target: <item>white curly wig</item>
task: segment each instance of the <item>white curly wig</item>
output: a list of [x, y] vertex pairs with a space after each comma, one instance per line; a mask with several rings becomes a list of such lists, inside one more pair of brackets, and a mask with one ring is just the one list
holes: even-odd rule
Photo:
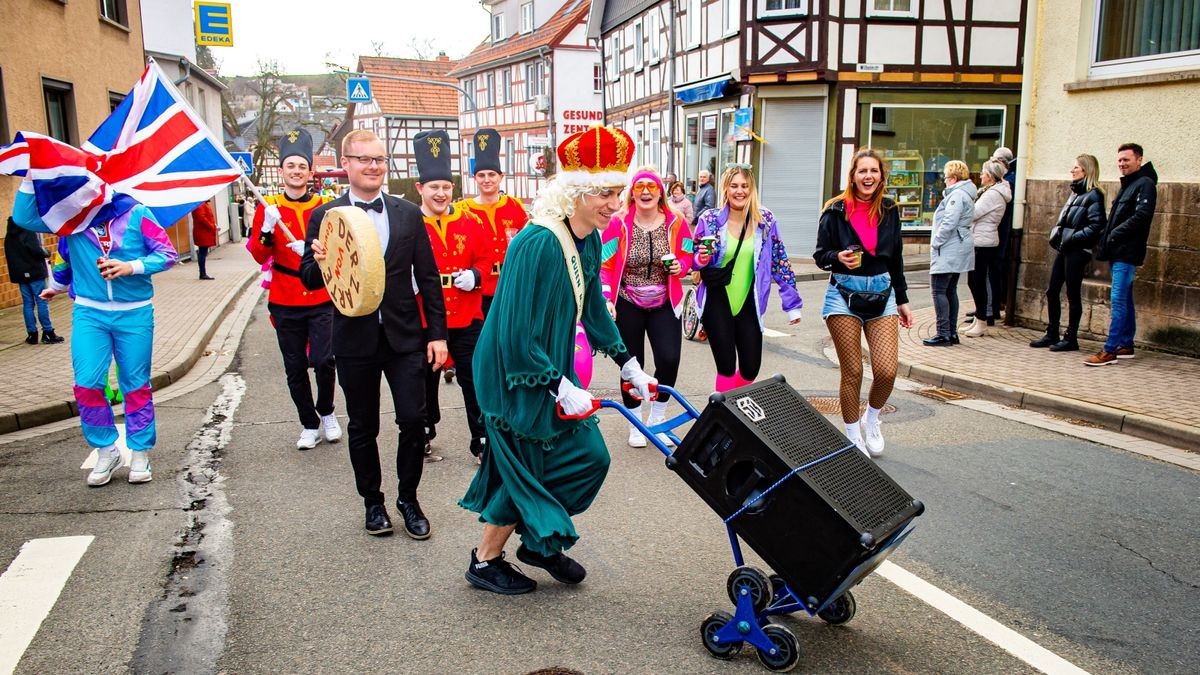
[[551, 178], [538, 194], [530, 209], [532, 219], [547, 221], [565, 221], [574, 215], [577, 200], [586, 195], [598, 195], [607, 189], [621, 189], [624, 184], [610, 185], [603, 185], [596, 183], [576, 183], [560, 175]]

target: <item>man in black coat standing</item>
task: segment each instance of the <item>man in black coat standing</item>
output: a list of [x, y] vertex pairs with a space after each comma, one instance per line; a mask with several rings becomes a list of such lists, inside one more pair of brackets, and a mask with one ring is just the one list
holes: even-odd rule
[[13, 218], [8, 217], [4, 248], [11, 281], [19, 286], [23, 304], [23, 316], [27, 333], [26, 343], [32, 345], [38, 344], [38, 320], [42, 329], [41, 343], [46, 344], [56, 344], [64, 342], [64, 338], [56, 335], [51, 320], [47, 301], [39, 297], [46, 286], [46, 279], [48, 275], [46, 259], [50, 256], [50, 252], [42, 246], [38, 233], [17, 226]]
[[[307, 244], [300, 268], [302, 284], [313, 290], [324, 286], [319, 263], [327, 253], [318, 240], [322, 220], [328, 208], [354, 205], [364, 209], [375, 225], [384, 255], [386, 280], [380, 310], [358, 318], [335, 313], [331, 336], [339, 382], [344, 394], [348, 416], [349, 451], [357, 488], [366, 506], [365, 526], [369, 535], [391, 534], [393, 527], [386, 511], [377, 441], [380, 416], [380, 376], [386, 377], [392, 395], [399, 434], [396, 455], [398, 481], [397, 507], [403, 518], [407, 534], [414, 539], [428, 539], [432, 530], [416, 498], [423, 467], [425, 401], [424, 386], [426, 361], [438, 370], [447, 358], [447, 329], [440, 277], [419, 206], [381, 192], [389, 169], [385, 145], [369, 130], [354, 130], [343, 139], [341, 165], [348, 173], [350, 191], [315, 210], [308, 221]], [[423, 306], [418, 306], [416, 290], [422, 295]], [[427, 327], [422, 326], [422, 309]]]

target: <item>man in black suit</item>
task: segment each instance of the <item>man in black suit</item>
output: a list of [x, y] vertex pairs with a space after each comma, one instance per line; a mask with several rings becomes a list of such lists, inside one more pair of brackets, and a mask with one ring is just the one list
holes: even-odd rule
[[[389, 535], [393, 529], [384, 504], [377, 439], [380, 416], [380, 377], [385, 376], [391, 391], [399, 434], [396, 457], [398, 480], [397, 507], [403, 518], [407, 534], [416, 540], [430, 537], [430, 525], [419, 505], [416, 492], [423, 469], [425, 398], [425, 362], [439, 369], [447, 358], [447, 329], [441, 282], [419, 206], [381, 192], [388, 164], [385, 146], [370, 130], [354, 130], [343, 139], [341, 165], [348, 173], [350, 191], [315, 210], [309, 218], [306, 248], [300, 268], [302, 283], [312, 290], [325, 286], [318, 263], [327, 253], [318, 240], [322, 220], [328, 208], [355, 205], [365, 210], [375, 225], [384, 254], [386, 277], [383, 299], [378, 312], [359, 317], [334, 314], [332, 342], [338, 378], [345, 397], [348, 416], [349, 451], [358, 491], [366, 506], [365, 528], [370, 535]], [[421, 293], [423, 306], [418, 306], [415, 290]], [[422, 327], [422, 309], [426, 325]]]

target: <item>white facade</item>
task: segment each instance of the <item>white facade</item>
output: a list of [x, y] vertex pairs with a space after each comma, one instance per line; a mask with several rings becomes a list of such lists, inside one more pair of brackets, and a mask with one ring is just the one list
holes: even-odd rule
[[158, 52], [183, 56], [195, 63], [196, 57], [193, 5], [191, 0], [140, 0], [142, 20], [144, 48], [147, 52]]

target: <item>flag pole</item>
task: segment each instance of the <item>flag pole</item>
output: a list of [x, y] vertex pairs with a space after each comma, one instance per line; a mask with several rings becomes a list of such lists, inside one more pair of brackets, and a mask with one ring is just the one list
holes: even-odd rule
[[[270, 205], [259, 191], [258, 187], [254, 185], [246, 175], [242, 174], [240, 178], [249, 192], [255, 197], [258, 203], [265, 207]], [[284, 226], [276, 229], [282, 231], [289, 243], [297, 240], [285, 223]]]

